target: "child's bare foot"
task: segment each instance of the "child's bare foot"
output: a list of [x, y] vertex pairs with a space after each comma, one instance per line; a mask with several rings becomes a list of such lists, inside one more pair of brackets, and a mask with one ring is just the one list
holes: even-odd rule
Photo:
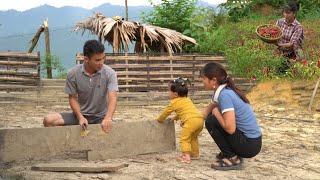
[[182, 154], [182, 155], [177, 157], [176, 159], [181, 162], [183, 163], [187, 163], [187, 164], [191, 163], [191, 159], [189, 154]]

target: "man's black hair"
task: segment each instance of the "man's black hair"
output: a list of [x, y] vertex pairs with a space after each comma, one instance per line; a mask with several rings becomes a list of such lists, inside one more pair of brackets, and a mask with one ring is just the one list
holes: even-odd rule
[[299, 4], [295, 3], [297, 2], [291, 1], [283, 7], [283, 11], [290, 11], [294, 13], [297, 13], [299, 10]]
[[104, 45], [100, 42], [96, 40], [89, 40], [85, 42], [83, 49], [83, 55], [89, 58], [90, 58], [95, 54], [103, 53], [105, 50]]

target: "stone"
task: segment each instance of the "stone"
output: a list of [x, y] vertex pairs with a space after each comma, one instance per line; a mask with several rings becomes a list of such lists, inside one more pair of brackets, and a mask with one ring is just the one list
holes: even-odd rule
[[103, 180], [107, 180], [111, 178], [109, 175], [104, 173], [105, 174], [100, 174], [96, 177], [99, 179]]
[[78, 172], [77, 172], [74, 174], [78, 177], [81, 177], [82, 173]]
[[277, 108], [276, 111], [281, 112], [283, 112], [287, 109], [280, 107], [282, 108]]

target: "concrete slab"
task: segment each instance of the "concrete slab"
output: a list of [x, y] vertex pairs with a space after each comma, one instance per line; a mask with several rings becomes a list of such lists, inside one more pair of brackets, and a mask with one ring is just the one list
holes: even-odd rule
[[[141, 121], [137, 122], [118, 122], [113, 124], [113, 130], [109, 133], [102, 132], [100, 124], [93, 125], [89, 125], [88, 130], [90, 131], [88, 135], [84, 137], [80, 137], [80, 126], [70, 126], [43, 128], [13, 129], [0, 129], [0, 162], [6, 162], [30, 160], [48, 159], [53, 156], [65, 155], [72, 152], [86, 152], [90, 150], [88, 160], [101, 160], [116, 157], [120, 157], [159, 152], [171, 151], [175, 149], [175, 133], [173, 121], [161, 124], [155, 121]], [[99, 156], [93, 154], [95, 151]]]

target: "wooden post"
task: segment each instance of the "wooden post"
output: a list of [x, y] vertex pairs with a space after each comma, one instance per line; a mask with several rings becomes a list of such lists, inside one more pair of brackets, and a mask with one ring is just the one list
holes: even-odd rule
[[150, 82], [151, 81], [150, 78], [150, 62], [149, 55], [146, 56], [147, 62], [147, 89], [149, 93], [151, 91], [151, 87]]
[[170, 65], [170, 71], [171, 79], [173, 79], [173, 60], [171, 59], [173, 59], [172, 55], [169, 55]]
[[48, 19], [45, 20], [43, 25], [44, 25], [45, 40], [46, 50], [46, 63], [47, 73], [47, 77], [48, 79], [52, 79], [52, 72], [51, 61], [50, 44], [49, 32], [48, 25]]
[[319, 86], [320, 80], [320, 78], [318, 79], [316, 84], [312, 95], [311, 98], [308, 108], [308, 111], [311, 111], [311, 109], [316, 93]]
[[41, 73], [40, 69], [41, 61], [40, 56], [40, 52], [38, 51], [37, 53], [38, 57], [38, 61], [39, 59], [37, 69], [38, 75], [39, 77], [37, 87], [38, 85], [37, 90], [37, 99], [36, 103], [37, 101], [37, 106], [41, 105], [40, 104], [40, 92], [42, 84], [41, 83], [41, 76], [40, 72]]
[[192, 80], [191, 84], [192, 92], [192, 100], [194, 97], [195, 92], [195, 88], [194, 83], [196, 82], [194, 82], [196, 78], [195, 77], [195, 69], [196, 71], [195, 63], [196, 63], [195, 59], [195, 55], [193, 55], [192, 66]]
[[129, 64], [128, 59], [126, 54], [125, 58], [125, 62], [126, 66], [125, 64], [126, 70], [125, 68], [126, 76], [126, 81], [125, 79], [126, 85], [126, 92], [130, 91], [129, 90], [128, 86], [129, 84], [128, 79], [129, 81], [129, 75], [128, 77], [129, 69], [128, 68]]
[[125, 0], [125, 7], [126, 17], [126, 21], [128, 21], [128, 2], [129, 1]]
[[151, 67], [150, 69], [150, 60], [149, 53], [146, 57], [147, 69], [147, 92], [148, 90], [147, 95], [147, 100], [148, 98], [147, 103], [149, 107], [151, 104], [152, 99], [151, 96], [152, 96], [151, 93], [151, 84], [150, 71]]

